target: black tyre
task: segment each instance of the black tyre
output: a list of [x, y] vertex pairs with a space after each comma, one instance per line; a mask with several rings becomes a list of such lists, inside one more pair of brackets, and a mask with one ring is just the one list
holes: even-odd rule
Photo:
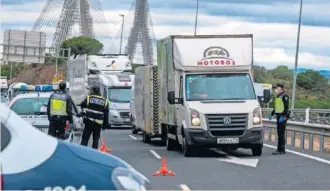
[[252, 155], [255, 156], [261, 156], [262, 154], [262, 147], [264, 146], [261, 145], [257, 145], [259, 146], [253, 146], [255, 147], [251, 148], [252, 152]]
[[132, 125], [132, 134], [137, 134], [138, 132], [138, 131], [134, 125]]
[[183, 138], [182, 146], [182, 150], [185, 157], [192, 157], [194, 154], [194, 150], [193, 146], [188, 144], [188, 142], [186, 138]]
[[150, 143], [151, 141], [151, 139], [149, 135], [144, 132], [143, 133], [143, 142], [146, 143]]
[[177, 144], [176, 140], [171, 139], [167, 136], [169, 135], [166, 135], [166, 149], [169, 151], [175, 150], [177, 145]]

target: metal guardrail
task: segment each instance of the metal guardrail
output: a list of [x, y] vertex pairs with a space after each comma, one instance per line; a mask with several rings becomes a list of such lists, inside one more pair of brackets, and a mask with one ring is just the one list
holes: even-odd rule
[[[330, 125], [305, 123], [292, 121], [288, 121], [286, 129], [286, 141], [287, 145], [289, 145], [303, 149], [307, 149], [311, 151], [330, 152]], [[274, 120], [263, 119], [263, 123], [265, 128], [265, 132], [264, 136], [265, 140], [277, 142], [276, 124], [276, 121]]]
[[[330, 125], [330, 109], [312, 109], [306, 108], [308, 109], [296, 109], [290, 110], [291, 112], [291, 116], [289, 120], [290, 121], [294, 121], [306, 123], [317, 124], [321, 124]], [[265, 119], [266, 117], [266, 116], [272, 112], [273, 108], [262, 108], [262, 114]]]

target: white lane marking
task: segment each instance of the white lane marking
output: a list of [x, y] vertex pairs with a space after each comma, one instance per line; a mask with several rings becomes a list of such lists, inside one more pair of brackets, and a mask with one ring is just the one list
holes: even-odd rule
[[161, 158], [160, 154], [159, 156], [158, 153], [157, 153], [153, 150], [149, 150], [156, 158], [160, 160]]
[[183, 184], [179, 185], [179, 187], [184, 191], [190, 191], [189, 187], [187, 185]]
[[229, 154], [220, 150], [212, 149], [212, 151], [225, 156], [227, 158], [223, 159], [217, 159], [215, 160], [226, 162], [237, 164], [241, 165], [248, 166], [256, 168], [259, 161], [259, 159], [241, 158], [236, 157]]
[[132, 135], [130, 135], [128, 136], [135, 140], [137, 140], [137, 138]]
[[[310, 155], [298, 152], [291, 150], [287, 149], [284, 151], [301, 156], [314, 160], [325, 163], [330, 165], [330, 161], [317, 157]], [[272, 148], [276, 149], [277, 147], [272, 145], [264, 144], [264, 146], [271, 148]]]

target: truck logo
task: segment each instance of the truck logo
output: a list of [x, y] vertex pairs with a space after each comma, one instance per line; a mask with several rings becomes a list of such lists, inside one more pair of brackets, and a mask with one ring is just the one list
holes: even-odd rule
[[223, 122], [226, 126], [227, 125], [231, 124], [231, 118], [229, 117], [225, 117], [223, 120]]
[[203, 54], [203, 56], [204, 58], [198, 61], [197, 64], [199, 66], [210, 66], [227, 65], [227, 66], [231, 65], [235, 65], [235, 61], [231, 58], [229, 52], [225, 49], [221, 47], [217, 47], [213, 46], [215, 47], [210, 47], [205, 50]]

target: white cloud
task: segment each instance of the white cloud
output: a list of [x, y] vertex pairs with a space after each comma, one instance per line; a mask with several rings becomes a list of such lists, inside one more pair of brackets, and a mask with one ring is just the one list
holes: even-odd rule
[[[292, 24], [274, 23], [260, 23], [248, 22], [244, 17], [240, 18], [235, 17], [215, 16], [200, 14], [198, 20], [199, 26], [197, 32], [199, 34], [237, 34], [248, 33], [254, 35], [255, 51], [255, 62], [270, 67], [280, 64], [285, 64], [292, 67], [294, 63], [294, 52], [296, 44], [297, 30], [297, 25]], [[330, 48], [330, 27], [303, 26], [301, 30], [301, 52], [299, 55], [299, 66], [311, 68], [330, 68], [330, 57], [319, 55], [315, 53], [307, 52], [315, 49]], [[191, 35], [194, 31], [194, 23], [195, 16], [193, 12], [187, 12], [176, 10], [174, 14], [170, 12], [162, 12], [158, 10], [152, 9], [152, 18], [154, 25], [153, 30], [157, 39], [165, 37], [172, 34], [184, 34]], [[99, 35], [109, 37], [103, 41], [106, 49], [111, 47], [112, 42], [110, 39], [117, 35], [121, 25], [121, 17], [118, 15], [125, 13], [124, 44], [126, 44], [127, 39], [133, 19], [134, 13], [127, 13], [127, 10], [107, 10], [104, 12], [108, 25], [106, 28], [104, 23], [94, 23], [94, 31], [98, 37]], [[14, 9], [7, 8], [1, 15], [1, 19], [5, 22], [34, 22], [39, 15], [39, 12], [21, 12], [20, 16], [23, 20], [16, 20], [13, 14], [18, 12], [9, 12]], [[181, 22], [188, 22], [193, 23], [190, 25], [172, 25], [169, 23], [178, 23]], [[76, 26], [73, 31], [74, 35], [79, 34], [79, 27]], [[115, 40], [114, 46], [119, 49], [119, 40]], [[48, 27], [48, 31], [55, 31], [54, 27]], [[35, 4], [34, 7], [41, 7], [43, 6]], [[93, 11], [93, 15], [101, 13]], [[293, 51], [286, 52], [288, 48]], [[26, 7], [33, 6], [26, 4]], [[59, 14], [59, 11], [53, 14]]]

